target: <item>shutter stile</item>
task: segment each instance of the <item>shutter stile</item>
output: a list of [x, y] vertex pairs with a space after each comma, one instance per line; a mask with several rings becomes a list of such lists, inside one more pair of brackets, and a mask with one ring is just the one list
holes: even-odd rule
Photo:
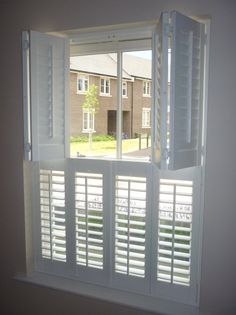
[[188, 286], [190, 285], [191, 246], [192, 232], [192, 205], [193, 183], [192, 181], [171, 180], [160, 179], [159, 206], [158, 235], [157, 280], [159, 281]]
[[145, 253], [146, 221], [146, 178], [140, 177], [116, 176], [115, 219], [115, 272], [131, 276], [140, 277], [145, 278]]
[[66, 262], [66, 236], [65, 213], [65, 180], [63, 171], [45, 170], [40, 170], [40, 205], [41, 227], [41, 250], [42, 258], [59, 261]]
[[104, 250], [103, 241], [103, 174], [98, 174], [82, 173], [76, 172], [75, 181], [76, 215], [75, 213], [76, 221], [75, 223], [76, 227], [76, 261], [78, 265], [99, 269], [103, 269], [104, 258], [103, 251]]

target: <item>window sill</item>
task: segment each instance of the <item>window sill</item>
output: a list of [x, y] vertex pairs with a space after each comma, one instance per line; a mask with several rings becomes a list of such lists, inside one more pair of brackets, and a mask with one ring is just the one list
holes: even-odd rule
[[87, 95], [85, 94], [89, 91], [77, 91], [77, 94], [80, 95]]
[[128, 306], [148, 311], [157, 312], [164, 315], [200, 315], [199, 309], [197, 307], [184, 304], [162, 299], [138, 294], [120, 290], [82, 282], [70, 279], [38, 272], [34, 272], [29, 275], [17, 275], [14, 279], [22, 282], [35, 284], [40, 286], [77, 294], [84, 296], [98, 299]]
[[110, 94], [106, 94], [100, 93], [100, 96], [105, 97], [112, 97], [112, 95]]

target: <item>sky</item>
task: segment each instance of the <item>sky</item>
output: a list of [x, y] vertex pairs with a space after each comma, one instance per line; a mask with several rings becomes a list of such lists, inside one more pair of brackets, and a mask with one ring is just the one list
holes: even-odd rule
[[151, 50], [146, 50], [148, 51], [141, 51], [127, 52], [127, 54], [130, 54], [140, 57], [151, 60], [152, 58], [152, 54]]

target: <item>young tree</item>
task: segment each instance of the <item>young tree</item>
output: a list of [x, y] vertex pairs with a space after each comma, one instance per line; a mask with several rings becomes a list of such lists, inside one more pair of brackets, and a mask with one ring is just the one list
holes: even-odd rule
[[[93, 117], [95, 116], [99, 109], [98, 90], [98, 86], [97, 86], [94, 84], [92, 84], [89, 88], [87, 92], [85, 97], [85, 101], [82, 105], [83, 110], [85, 110], [88, 114], [88, 124], [89, 144], [89, 150], [93, 149], [92, 148], [92, 134], [94, 130], [93, 126], [90, 119]], [[92, 119], [93, 122], [93, 118]]]

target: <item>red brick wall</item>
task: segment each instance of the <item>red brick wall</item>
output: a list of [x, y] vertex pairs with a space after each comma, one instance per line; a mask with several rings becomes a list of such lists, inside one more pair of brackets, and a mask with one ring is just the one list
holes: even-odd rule
[[[151, 129], [142, 129], [142, 107], [150, 107], [151, 101], [151, 97], [142, 97], [143, 89], [142, 80], [136, 80], [133, 82], [128, 82], [127, 86], [128, 90], [127, 97], [123, 97], [123, 109], [124, 113], [123, 130], [130, 138], [131, 134], [149, 132]], [[91, 75], [89, 78], [89, 84], [96, 84], [99, 88], [99, 94], [98, 98], [100, 103], [99, 110], [95, 117], [95, 126], [96, 134], [103, 135], [108, 133], [108, 110], [116, 110], [117, 101], [117, 87], [116, 78], [110, 78], [110, 96], [100, 96], [100, 77]], [[85, 99], [85, 94], [77, 94], [77, 73], [71, 72], [70, 75], [70, 134], [73, 136], [77, 136], [83, 134], [82, 130], [83, 126], [82, 117], [82, 105]], [[133, 120], [133, 129], [131, 126]], [[131, 105], [133, 100], [133, 106]]]

